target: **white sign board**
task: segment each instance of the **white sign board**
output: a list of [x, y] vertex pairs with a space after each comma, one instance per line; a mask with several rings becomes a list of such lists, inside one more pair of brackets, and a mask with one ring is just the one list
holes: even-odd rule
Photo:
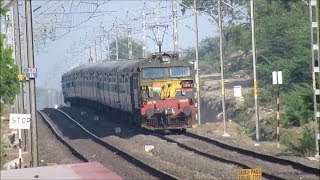
[[273, 84], [282, 84], [283, 83], [282, 78], [282, 71], [273, 71], [272, 74], [272, 78]]
[[234, 97], [242, 98], [242, 94], [241, 87], [240, 85], [238, 86], [234, 86]]
[[30, 129], [31, 119], [31, 114], [10, 114], [9, 127], [11, 129]]

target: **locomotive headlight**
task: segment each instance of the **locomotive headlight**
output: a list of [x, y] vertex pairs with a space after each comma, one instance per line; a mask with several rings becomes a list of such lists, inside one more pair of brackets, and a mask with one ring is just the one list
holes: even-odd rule
[[146, 111], [147, 118], [148, 117], [152, 117], [154, 114], [154, 109], [150, 108], [149, 107]]
[[183, 113], [187, 116], [190, 116], [192, 112], [191, 108], [189, 106], [185, 106], [183, 109]]
[[170, 63], [171, 59], [171, 57], [167, 55], [163, 55], [161, 58], [161, 62], [164, 63]]
[[184, 96], [186, 95], [186, 90], [184, 89], [181, 90], [181, 95]]

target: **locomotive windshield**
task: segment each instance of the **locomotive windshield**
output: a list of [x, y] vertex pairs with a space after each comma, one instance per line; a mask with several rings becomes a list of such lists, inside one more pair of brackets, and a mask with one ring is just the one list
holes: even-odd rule
[[190, 67], [171, 67], [170, 70], [170, 77], [185, 77], [190, 76], [191, 72], [190, 74]]
[[174, 67], [166, 68], [168, 67], [162, 68], [155, 67], [149, 68], [143, 68], [142, 71], [142, 78], [145, 79], [152, 78], [150, 79], [160, 78], [177, 77], [184, 77], [191, 76], [191, 71], [189, 66], [185, 67], [186, 66], [180, 66], [178, 67]]
[[142, 71], [142, 77], [145, 79], [152, 78], [150, 79], [159, 78], [166, 77], [167, 71], [166, 73], [167, 69], [168, 68], [157, 68], [151, 67], [153, 68], [143, 68]]

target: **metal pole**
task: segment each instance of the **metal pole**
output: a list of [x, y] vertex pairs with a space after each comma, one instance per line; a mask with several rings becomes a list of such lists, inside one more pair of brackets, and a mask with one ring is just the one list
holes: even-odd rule
[[156, 28], [157, 28], [157, 33], [156, 37], [157, 41], [158, 51], [161, 52], [161, 49], [162, 43], [160, 39], [160, 31], [159, 27], [160, 23], [160, 11], [159, 6], [157, 6], [156, 15], [157, 15], [156, 18], [155, 22], [157, 22], [157, 24], [158, 24]]
[[[15, 56], [16, 62], [19, 67], [19, 75], [21, 75], [23, 70], [22, 71], [22, 67], [21, 48], [21, 43], [20, 34], [19, 17], [19, 13], [18, 0], [14, 0], [14, 10], [13, 8], [14, 14], [14, 27], [15, 51]], [[21, 81], [19, 82], [20, 90], [18, 98], [18, 111], [19, 113], [23, 113], [23, 107], [24, 103], [23, 94], [23, 82]]]
[[276, 114], [277, 122], [277, 129], [276, 134], [277, 132], [277, 148], [281, 147], [280, 146], [280, 85], [277, 85], [277, 95], [276, 99], [277, 109], [277, 116]]
[[[37, 167], [39, 163], [38, 162], [38, 150], [37, 133], [37, 129], [36, 108], [36, 104], [35, 83], [35, 79], [31, 79], [29, 80], [30, 84], [29, 88], [30, 90], [30, 99], [31, 119], [31, 123], [32, 143], [32, 163], [33, 167]], [[25, 14], [26, 18], [27, 42], [27, 51], [28, 65], [31, 69], [35, 67], [34, 59], [33, 42], [33, 38], [32, 17], [32, 9], [31, 0], [26, 0], [25, 3]]]
[[107, 47], [108, 55], [107, 58], [108, 56], [108, 61], [112, 60], [111, 59], [110, 54], [110, 32], [108, 32], [107, 37], [108, 35], [107, 39], [108, 37], [108, 46]]
[[178, 26], [177, 19], [177, 4], [176, 0], [172, 0], [172, 8], [173, 24], [173, 34], [174, 50], [176, 52], [178, 52], [179, 48], [178, 50], [178, 29], [177, 24]]
[[[26, 27], [27, 21], [27, 17], [25, 16], [26, 12], [25, 10], [24, 13], [24, 31], [23, 35], [24, 43], [23, 64], [24, 68], [28, 66], [28, 57], [27, 53], [28, 51], [28, 47], [27, 42], [28, 44], [27, 37], [27, 25]], [[24, 103], [25, 101], [24, 108], [24, 113], [27, 114], [31, 114], [30, 105], [30, 88], [29, 90], [30, 83], [31, 82], [27, 81], [24, 84]], [[30, 158], [29, 165], [31, 168], [32, 164], [32, 129], [30, 129], [27, 134], [28, 140], [28, 146], [29, 160]], [[25, 4], [24, 5], [25, 7]]]
[[254, 90], [255, 108], [256, 128], [256, 143], [253, 145], [258, 146], [259, 146], [260, 137], [259, 136], [259, 116], [258, 99], [258, 86], [256, 68], [256, 59], [255, 42], [255, 35], [254, 18], [254, 1], [252, 0], [250, 0], [250, 8], [251, 16], [250, 14], [251, 21], [251, 25], [252, 43], [252, 49], [253, 65], [254, 83]]
[[223, 136], [226, 137], [231, 136], [227, 133], [226, 116], [226, 112], [225, 107], [226, 109], [225, 100], [225, 91], [224, 76], [224, 72], [223, 47], [223, 40], [222, 25], [221, 8], [221, 0], [219, 0], [218, 3], [218, 23], [219, 29], [220, 45], [220, 60], [221, 78], [221, 85], [222, 101], [223, 119], [223, 123], [224, 131]]
[[117, 32], [116, 39], [116, 60], [120, 59], [119, 58], [118, 44], [118, 34]]
[[99, 35], [99, 43], [100, 57], [100, 61], [101, 63], [103, 61], [103, 57], [102, 52], [103, 54], [102, 45], [101, 35]]
[[143, 58], [146, 58], [147, 57], [146, 44], [147, 46], [146, 37], [146, 15], [144, 12], [142, 13], [143, 19], [142, 23], [143, 25], [142, 29], [143, 28], [142, 32], [143, 30], [142, 35], [143, 51]]
[[98, 62], [97, 55], [97, 44], [95, 39], [94, 42], [94, 48], [95, 58], [94, 62], [97, 63]]
[[[316, 152], [315, 156], [319, 158], [319, 144], [318, 119], [320, 116], [320, 112], [318, 111], [317, 104], [317, 95], [318, 95], [320, 99], [320, 84], [319, 82], [319, 87], [317, 90], [316, 83], [316, 73], [318, 73], [320, 77], [319, 69], [320, 71], [319, 64], [319, 62], [316, 68], [315, 63], [316, 59], [318, 62], [320, 61], [319, 50], [319, 22], [318, 17], [319, 19], [318, 11], [317, 0], [310, 0], [309, 3], [310, 26], [311, 32], [311, 50], [313, 73], [312, 71], [313, 81], [313, 93], [314, 111], [315, 131], [315, 138]], [[315, 33], [317, 37], [313, 38]], [[312, 13], [314, 12], [315, 14]]]
[[198, 124], [201, 124], [201, 114], [200, 97], [200, 86], [199, 69], [199, 55], [198, 38], [199, 35], [198, 30], [198, 22], [197, 11], [197, 7], [196, 0], [194, 0], [194, 4], [195, 22], [195, 29], [196, 47], [196, 56], [195, 67], [194, 65], [196, 72], [195, 76], [196, 84], [197, 88], [196, 86], [197, 107], [197, 116]]
[[[14, 14], [14, 30], [15, 48], [15, 57], [17, 64], [19, 67], [19, 75], [22, 75], [23, 70], [22, 68], [22, 64], [21, 45], [20, 30], [19, 11], [18, 0], [14, 0], [14, 10], [13, 8]], [[20, 91], [18, 97], [18, 113], [24, 114], [24, 96], [23, 85], [23, 81], [20, 81], [19, 84]], [[24, 151], [26, 151], [26, 130], [23, 130], [23, 132], [24, 142], [23, 140]]]
[[132, 29], [130, 27], [128, 30], [128, 59], [131, 59], [129, 60], [133, 59], [132, 48], [131, 33]]

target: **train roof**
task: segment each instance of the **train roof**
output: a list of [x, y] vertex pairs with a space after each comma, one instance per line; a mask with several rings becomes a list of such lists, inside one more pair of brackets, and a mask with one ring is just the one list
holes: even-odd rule
[[77, 73], [86, 73], [97, 72], [104, 73], [127, 72], [132, 72], [133, 68], [138, 67], [138, 64], [144, 60], [146, 59], [137, 59], [133, 60], [125, 60], [107, 61], [82, 65], [71, 70], [64, 74], [65, 75]]
[[[78, 73], [82, 74], [83, 73], [88, 73], [90, 74], [98, 72], [99, 73], [125, 73], [134, 72], [136, 69], [140, 64], [144, 64], [144, 66], [149, 67], [147, 66], [161, 65], [161, 62], [156, 62], [149, 64], [148, 62], [152, 61], [153, 59], [157, 59], [162, 56], [164, 55], [168, 55], [175, 59], [179, 59], [179, 54], [178, 54], [174, 52], [158, 52], [150, 54], [148, 58], [129, 60], [126, 59], [122, 60], [105, 61], [96, 63], [87, 63], [89, 64], [82, 65], [71, 70], [64, 74], [62, 77], [66, 76], [70, 74]], [[175, 61], [174, 65], [183, 65], [182, 61]]]

